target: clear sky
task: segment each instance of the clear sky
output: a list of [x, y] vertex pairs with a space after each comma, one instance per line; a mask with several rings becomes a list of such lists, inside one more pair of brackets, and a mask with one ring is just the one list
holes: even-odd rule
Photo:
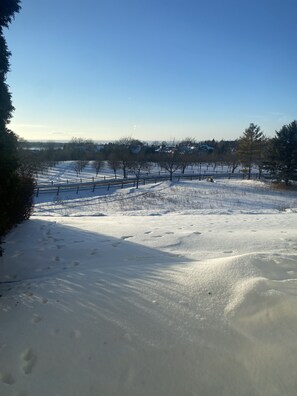
[[23, 0], [21, 11], [5, 34], [12, 54], [8, 80], [16, 109], [11, 127], [19, 136], [29, 140], [67, 140], [73, 137], [90, 138], [96, 140], [114, 140], [126, 135], [145, 140], [178, 140], [190, 136], [198, 139], [237, 139], [251, 122], [260, 125], [267, 136], [273, 136], [276, 130], [297, 118], [297, 0], [53, 0]]

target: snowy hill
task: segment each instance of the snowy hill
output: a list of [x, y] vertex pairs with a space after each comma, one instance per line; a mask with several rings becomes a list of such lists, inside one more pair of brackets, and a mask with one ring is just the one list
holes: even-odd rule
[[162, 183], [135, 189], [115, 190], [87, 196], [40, 196], [36, 202], [34, 214], [30, 220], [13, 230], [6, 239], [5, 254], [0, 260], [0, 351], [0, 394], [30, 396], [158, 395], [163, 396], [201, 395], [206, 396], [295, 395], [297, 387], [296, 371], [297, 355], [296, 333], [297, 325], [297, 192], [278, 191], [261, 182], [222, 181], [213, 183], [201, 182]]

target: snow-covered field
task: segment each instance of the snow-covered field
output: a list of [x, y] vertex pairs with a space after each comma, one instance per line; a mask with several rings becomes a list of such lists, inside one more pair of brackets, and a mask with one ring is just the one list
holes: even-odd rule
[[[92, 165], [94, 161], [89, 161], [85, 168], [77, 175], [75, 168], [75, 161], [61, 161], [54, 166], [47, 169], [38, 175], [38, 184], [46, 185], [69, 182], [70, 183], [98, 181], [104, 179], [114, 178], [115, 176], [113, 170], [108, 165], [106, 161], [102, 163], [102, 166], [97, 176], [95, 170]], [[208, 164], [204, 163], [200, 164], [188, 166], [185, 171], [186, 174], [201, 173], [202, 175], [207, 174], [211, 174], [215, 176], [217, 174], [231, 172], [231, 168], [226, 165], [217, 165], [213, 163]], [[162, 169], [156, 164], [151, 163], [149, 169], [150, 174], [166, 173], [164, 169]], [[234, 173], [242, 175], [243, 170], [241, 166], [238, 166]], [[124, 173], [119, 168], [116, 172], [117, 177], [122, 178]], [[256, 168], [251, 170], [254, 175], [258, 174], [258, 170]], [[182, 170], [178, 170], [175, 174], [180, 174]], [[143, 174], [147, 174], [146, 170]], [[129, 175], [133, 177], [133, 173]]]
[[297, 192], [272, 189], [269, 185], [258, 182], [220, 180], [214, 183], [200, 182], [161, 183], [134, 189], [112, 190], [86, 196], [40, 196], [36, 202], [34, 213], [30, 220], [13, 230], [6, 239], [4, 256], [0, 260], [0, 396], [41, 396], [142, 396], [195, 396], [289, 396], [297, 394]]

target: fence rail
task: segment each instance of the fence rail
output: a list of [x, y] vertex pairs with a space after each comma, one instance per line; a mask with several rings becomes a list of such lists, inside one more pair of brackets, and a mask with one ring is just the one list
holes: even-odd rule
[[[52, 180], [46, 181], [48, 182], [39, 183], [38, 187], [47, 187], [61, 185], [59, 186], [78, 184], [91, 183], [106, 182], [114, 180], [122, 180], [122, 176], [109, 174], [109, 175], [100, 176], [96, 177], [77, 177], [75, 181], [75, 179], [66, 179], [66, 181], [59, 182], [55, 182]], [[175, 172], [175, 176], [186, 176], [190, 177], [192, 175], [211, 176], [218, 176], [221, 174], [225, 176], [230, 173], [234, 178], [236, 174], [242, 177], [242, 172], [237, 170], [233, 173], [228, 170], [223, 170], [218, 167], [212, 170], [208, 169], [201, 169], [197, 168], [197, 170], [188, 170], [183, 174], [181, 171]], [[142, 172], [141, 178], [145, 177], [149, 177], [168, 176], [168, 171], [164, 170], [158, 170], [160, 171], [148, 172]], [[128, 178], [135, 178], [134, 174], [128, 173]]]
[[[77, 194], [82, 191], [90, 191], [95, 192], [95, 190], [104, 188], [108, 190], [114, 187], [119, 187], [123, 188], [129, 186], [138, 187], [138, 185], [153, 184], [161, 181], [174, 180], [199, 180], [224, 178], [233, 179], [245, 179], [245, 174], [222, 172], [202, 172], [204, 173], [184, 174], [173, 174], [171, 179], [170, 174], [145, 176], [135, 177], [131, 177], [124, 179], [117, 178], [91, 182], [71, 183], [63, 183], [48, 185], [37, 185], [35, 188], [35, 196], [37, 197], [41, 194], [47, 194], [51, 193], [58, 196], [62, 192], [74, 192]], [[253, 174], [253, 178], [258, 178], [259, 174]]]

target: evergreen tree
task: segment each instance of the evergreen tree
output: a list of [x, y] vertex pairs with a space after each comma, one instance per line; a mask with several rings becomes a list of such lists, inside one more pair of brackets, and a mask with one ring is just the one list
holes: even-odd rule
[[251, 123], [249, 127], [244, 132], [242, 136], [239, 140], [238, 157], [240, 161], [244, 166], [247, 170], [248, 179], [252, 178], [251, 177], [251, 173], [252, 167], [255, 164], [259, 166], [261, 164], [263, 148], [264, 148], [265, 137], [259, 126], [255, 125], [256, 124]]
[[[0, 206], [1, 210], [0, 215], [0, 243], [2, 237], [7, 233], [12, 226], [29, 217], [31, 211], [34, 183], [31, 175], [23, 171], [18, 156], [18, 140], [16, 135], [8, 129], [7, 125], [9, 124], [14, 108], [12, 104], [9, 88], [6, 81], [6, 77], [9, 70], [9, 61], [10, 53], [7, 46], [3, 30], [8, 27], [15, 15], [20, 9], [20, 0], [1, 0], [0, 9]], [[1, 254], [1, 246], [0, 248], [0, 256]]]
[[289, 185], [290, 181], [297, 181], [297, 122], [295, 119], [291, 124], [283, 126], [280, 131], [276, 132], [276, 136], [271, 140], [268, 148], [267, 159], [265, 163], [265, 168], [269, 171], [272, 176], [276, 177], [278, 181], [284, 181], [286, 185]]

